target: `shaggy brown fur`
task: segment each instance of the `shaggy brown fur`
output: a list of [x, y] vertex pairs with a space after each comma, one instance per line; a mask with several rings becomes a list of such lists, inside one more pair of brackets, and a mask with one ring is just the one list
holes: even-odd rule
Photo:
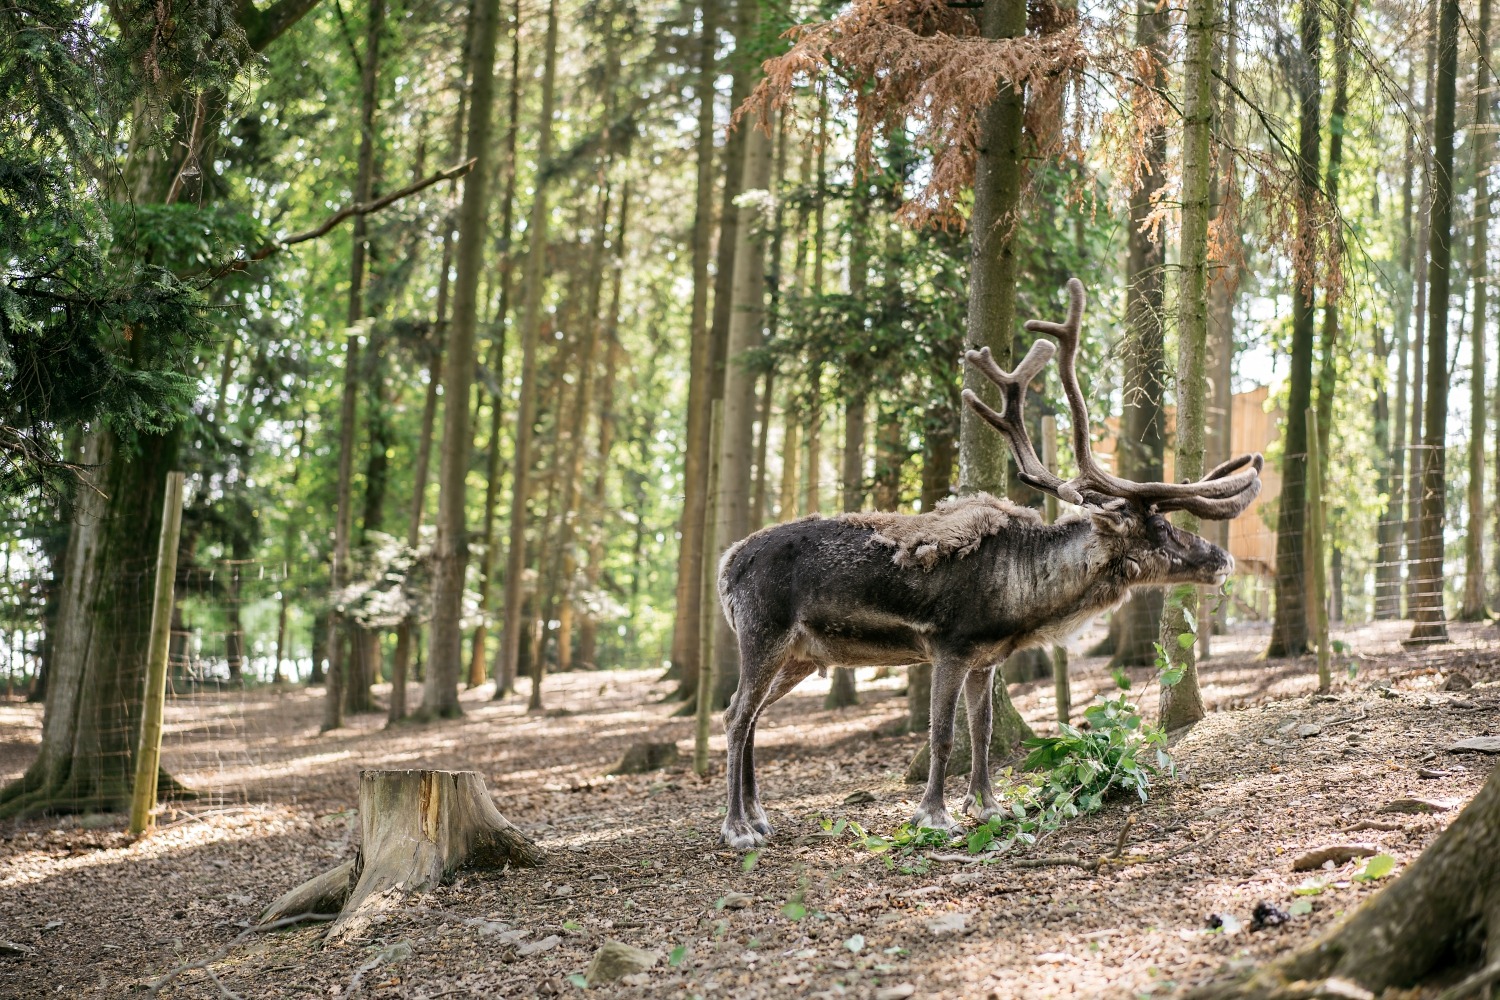
[[917, 566], [928, 572], [941, 560], [951, 556], [961, 558], [975, 551], [984, 539], [999, 532], [1012, 523], [1042, 523], [1036, 511], [984, 493], [941, 501], [930, 513], [911, 515], [877, 512], [860, 512], [841, 515], [841, 519], [856, 526], [874, 530], [871, 542], [894, 548], [893, 563], [902, 568]]

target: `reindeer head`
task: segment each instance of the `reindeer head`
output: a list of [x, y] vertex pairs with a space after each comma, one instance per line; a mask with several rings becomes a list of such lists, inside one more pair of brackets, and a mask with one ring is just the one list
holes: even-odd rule
[[[1243, 455], [1219, 465], [1196, 482], [1172, 483], [1137, 482], [1112, 476], [1098, 465], [1090, 448], [1088, 411], [1075, 373], [1084, 296], [1083, 285], [1075, 278], [1068, 282], [1070, 305], [1066, 322], [1028, 321], [1026, 330], [1056, 337], [1057, 344], [1040, 338], [1012, 373], [1001, 370], [987, 347], [966, 352], [965, 359], [1001, 389], [1002, 412], [996, 412], [966, 388], [963, 394], [967, 405], [1005, 436], [1015, 457], [1022, 482], [1082, 508], [1091, 519], [1105, 559], [1106, 570], [1132, 585], [1184, 583], [1221, 584], [1234, 567], [1233, 557], [1217, 545], [1172, 524], [1165, 515], [1178, 509], [1208, 520], [1229, 520], [1241, 514], [1260, 493], [1261, 454]], [[1060, 349], [1059, 373], [1071, 416], [1073, 446], [1079, 470], [1078, 477], [1064, 482], [1037, 458], [1021, 414], [1027, 387]]]

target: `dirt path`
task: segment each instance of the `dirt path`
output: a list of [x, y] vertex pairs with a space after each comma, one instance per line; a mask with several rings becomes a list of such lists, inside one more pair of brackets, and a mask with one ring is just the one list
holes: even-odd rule
[[[1359, 863], [1326, 873], [1310, 912], [1274, 929], [1250, 931], [1252, 909], [1263, 900], [1288, 909], [1306, 875], [1290, 871], [1294, 855], [1325, 843], [1369, 842], [1406, 865], [1481, 785], [1491, 760], [1442, 752], [1454, 739], [1500, 732], [1500, 637], [1491, 626], [1458, 626], [1456, 645], [1412, 654], [1399, 649], [1400, 622], [1348, 633], [1357, 673], [1341, 669], [1333, 698], [1312, 699], [1311, 662], [1254, 662], [1264, 637], [1253, 629], [1220, 639], [1203, 679], [1212, 715], [1173, 749], [1181, 776], [1132, 812], [1127, 852], [1161, 860], [1098, 871], [936, 861], [908, 875], [845, 841], [804, 840], [828, 817], [888, 832], [912, 812], [917, 790], [901, 779], [921, 737], [891, 736], [905, 713], [899, 678], [861, 681], [862, 705], [842, 712], [821, 711], [822, 689], [812, 681], [773, 709], [758, 738], [763, 791], [779, 836], [751, 865], [717, 847], [722, 775], [701, 782], [685, 769], [612, 779], [602, 772], [635, 739], [691, 741], [691, 721], [670, 719], [665, 687], [643, 673], [570, 674], [547, 679], [548, 715], [486, 700], [487, 687], [465, 695], [463, 720], [385, 731], [379, 716], [358, 716], [347, 730], [319, 737], [319, 693], [302, 690], [182, 699], [170, 711], [166, 766], [206, 796], [165, 817], [162, 831], [135, 846], [125, 840], [120, 816], [31, 822], [0, 827], [0, 937], [29, 951], [0, 958], [0, 997], [139, 995], [171, 968], [201, 962], [159, 992], [170, 997], [474, 997], [570, 994], [596, 948], [610, 938], [660, 952], [664, 960], [637, 981], [593, 992], [638, 997], [1018, 997], [1158, 995], [1297, 945], [1374, 889], [1349, 880]], [[404, 908], [347, 947], [319, 948], [317, 927], [242, 937], [243, 924], [280, 893], [352, 852], [356, 775], [362, 767], [474, 768], [484, 774], [501, 810], [549, 852], [545, 868], [466, 878]], [[1055, 834], [1038, 853], [1092, 858], [1114, 850], [1130, 804], [1122, 801]], [[34, 706], [0, 705], [0, 777], [17, 775], [31, 757], [40, 721]], [[1115, 686], [1100, 661], [1075, 659], [1075, 705]], [[1052, 716], [1050, 682], [1017, 686], [1019, 707], [1040, 730]], [[1426, 815], [1375, 815], [1383, 804], [1404, 796], [1450, 803], [1455, 811]], [[1155, 706], [1149, 671], [1135, 671], [1139, 703]], [[1227, 915], [1234, 933], [1206, 930], [1209, 914]], [[744, 908], [717, 908], [730, 891], [752, 897]], [[1458, 671], [1477, 684], [1473, 689], [1443, 690]], [[1370, 818], [1398, 828], [1344, 832]], [[860, 790], [875, 801], [844, 806]]]

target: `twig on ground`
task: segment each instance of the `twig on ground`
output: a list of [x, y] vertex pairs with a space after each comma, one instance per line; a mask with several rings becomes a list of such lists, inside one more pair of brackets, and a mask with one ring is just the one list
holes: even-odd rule
[[1385, 821], [1364, 820], [1346, 828], [1346, 832], [1356, 832], [1365, 830], [1392, 831], [1397, 831], [1405, 829], [1404, 824]]
[[1127, 843], [1129, 832], [1135, 821], [1135, 817], [1127, 809], [1125, 819], [1118, 836], [1116, 846], [1110, 858], [1120, 858]]

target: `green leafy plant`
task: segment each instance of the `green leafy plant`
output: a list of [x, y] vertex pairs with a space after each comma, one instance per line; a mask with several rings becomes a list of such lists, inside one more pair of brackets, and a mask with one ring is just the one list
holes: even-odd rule
[[[1016, 780], [1005, 770], [1006, 786], [998, 790], [999, 810], [991, 819], [970, 829], [962, 840], [967, 852], [976, 855], [1015, 844], [1030, 845], [1071, 818], [1100, 810], [1109, 795], [1118, 792], [1133, 793], [1144, 803], [1154, 780], [1176, 774], [1165, 748], [1165, 732], [1145, 722], [1123, 692], [1114, 698], [1102, 698], [1084, 711], [1088, 729], [1062, 725], [1058, 736], [1033, 738], [1023, 744], [1031, 751], [1023, 764], [1027, 773]], [[885, 856], [887, 868], [913, 874], [925, 871], [929, 864], [924, 852], [949, 846], [953, 838], [945, 831], [902, 824], [888, 837], [871, 833], [855, 822], [824, 819], [821, 827], [832, 834], [849, 831], [858, 847]], [[1119, 677], [1122, 689], [1129, 688], [1128, 678]]]

